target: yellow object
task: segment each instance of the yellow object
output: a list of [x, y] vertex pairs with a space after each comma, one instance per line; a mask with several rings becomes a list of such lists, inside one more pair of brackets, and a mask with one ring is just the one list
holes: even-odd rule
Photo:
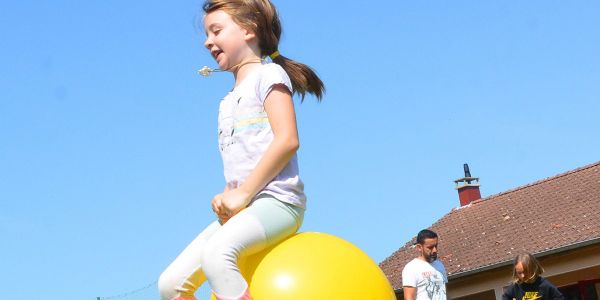
[[396, 300], [394, 292], [387, 278], [378, 266], [368, 255], [352, 244], [340, 238], [328, 234], [311, 232], [297, 234], [285, 240], [281, 243], [252, 256], [240, 258], [238, 263], [242, 273], [248, 282], [253, 300], [346, 300], [350, 299], [365, 300]]
[[272, 60], [278, 57], [279, 55], [280, 57], [280, 52], [278, 51], [273, 52], [270, 56], [270, 57]]

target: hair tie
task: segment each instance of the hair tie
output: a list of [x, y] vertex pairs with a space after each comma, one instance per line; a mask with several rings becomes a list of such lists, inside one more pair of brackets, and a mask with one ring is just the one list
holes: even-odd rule
[[280, 53], [277, 49], [276, 51], [269, 55], [269, 56], [271, 59], [272, 60], [273, 60], [281, 55], [280, 54]]

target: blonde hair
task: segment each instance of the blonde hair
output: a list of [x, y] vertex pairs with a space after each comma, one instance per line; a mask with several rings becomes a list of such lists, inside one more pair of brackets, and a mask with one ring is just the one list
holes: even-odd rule
[[[206, 0], [202, 8], [206, 14], [217, 10], [221, 10], [229, 14], [236, 23], [242, 27], [255, 33], [258, 39], [258, 43], [261, 53], [261, 57], [269, 56], [277, 52], [282, 30], [280, 21], [275, 6], [268, 0]], [[299, 94], [303, 100], [306, 93], [312, 94], [320, 101], [325, 90], [324, 84], [312, 68], [306, 65], [290, 59], [279, 54], [280, 55], [273, 55], [272, 61], [282, 67], [288, 75], [292, 83], [293, 92]]]
[[[513, 267], [513, 276], [512, 281], [515, 283], [531, 282], [538, 278], [544, 271], [543, 267], [542, 267], [538, 261], [532, 254], [528, 253], [524, 253], [516, 256], [514, 260]], [[525, 277], [529, 277], [521, 280], [517, 274], [516, 267], [518, 263], [522, 264]]]

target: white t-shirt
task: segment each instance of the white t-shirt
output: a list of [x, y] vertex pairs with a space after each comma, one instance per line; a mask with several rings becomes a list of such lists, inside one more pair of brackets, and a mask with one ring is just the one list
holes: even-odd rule
[[445, 283], [448, 283], [447, 274], [443, 265], [439, 260], [429, 263], [416, 257], [405, 266], [402, 272], [402, 283], [403, 287], [408, 286], [416, 288], [416, 300], [446, 300], [446, 290]]
[[[222, 99], [219, 109], [218, 128], [219, 149], [223, 160], [225, 179], [228, 187], [232, 189], [239, 187], [256, 166], [273, 139], [273, 135], [267, 114], [264, 108], [264, 101], [274, 85], [281, 84], [293, 91], [288, 74], [279, 65], [272, 63], [267, 63], [252, 71], [244, 80]], [[283, 169], [259, 194], [265, 193], [271, 195], [281, 201], [305, 208], [306, 202], [303, 183], [300, 179], [296, 154], [294, 155]]]

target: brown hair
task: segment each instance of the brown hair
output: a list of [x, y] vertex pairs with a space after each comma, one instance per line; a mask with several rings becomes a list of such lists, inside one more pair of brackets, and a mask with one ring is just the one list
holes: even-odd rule
[[[528, 253], [524, 253], [516, 256], [514, 260], [513, 267], [513, 283], [520, 283], [533, 281], [539, 277], [544, 271], [544, 270], [540, 264], [537, 260], [532, 254]], [[519, 277], [516, 270], [516, 266], [518, 263], [522, 263], [524, 273], [526, 278], [525, 277], [522, 281]]]
[[[231, 16], [238, 25], [255, 33], [258, 39], [258, 43], [261, 53], [261, 57], [266, 57], [278, 51], [278, 46], [282, 31], [281, 24], [275, 7], [270, 0], [206, 0], [202, 8], [206, 14], [218, 10], [222, 10]], [[312, 94], [320, 101], [325, 90], [323, 82], [309, 66], [280, 55], [271, 60], [283, 68], [289, 76], [292, 83], [293, 92], [299, 94], [303, 100], [306, 93]]]

